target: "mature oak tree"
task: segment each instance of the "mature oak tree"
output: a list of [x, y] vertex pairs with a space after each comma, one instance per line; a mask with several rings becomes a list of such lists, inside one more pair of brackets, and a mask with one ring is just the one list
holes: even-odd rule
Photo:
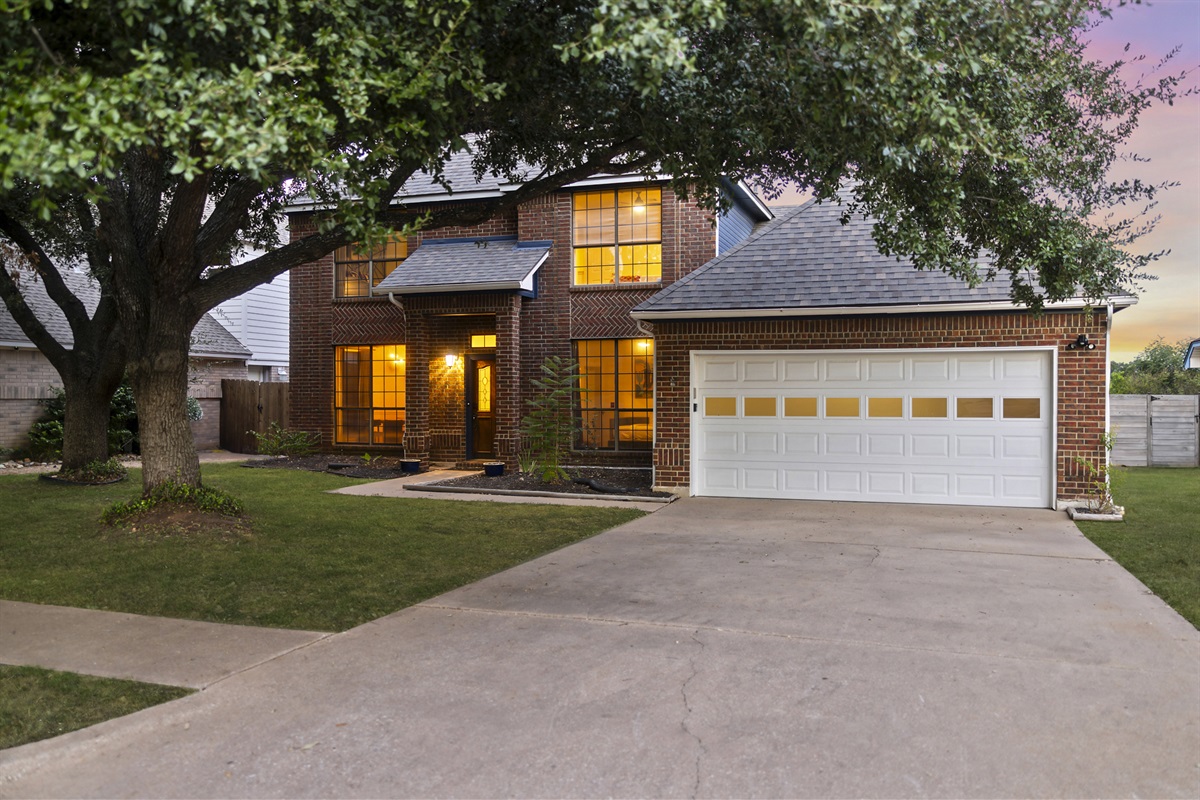
[[[496, 172], [523, 185], [506, 197], [403, 221], [409, 229], [472, 222], [597, 171], [661, 172], [708, 203], [721, 176], [754, 179], [770, 193], [785, 181], [830, 197], [844, 178], [854, 178], [854, 211], [874, 214], [880, 245], [925, 267], [979, 280], [977, 259], [1016, 276], [1014, 300], [1033, 305], [1079, 293], [1096, 298], [1121, 286], [1152, 257], [1126, 254], [1138, 212], [1159, 187], [1108, 181], [1105, 175], [1149, 102], [1171, 100], [1180, 75], [1128, 86], [1116, 66], [1087, 62], [1082, 41], [1103, 0], [925, 0], [919, 3], [876, 0], [577, 0], [573, 2], [434, 0], [0, 0], [0, 58], [5, 76], [0, 133], [0, 231], [47, 284], [70, 258], [85, 262], [102, 287], [102, 306], [89, 318], [57, 288], [50, 293], [76, 327], [75, 349], [50, 358], [63, 373], [96, 353], [122, 354], [138, 405], [146, 492], [165, 481], [200, 482], [185, 414], [188, 334], [205, 310], [350, 241], [375, 241], [397, 223], [387, 213], [398, 190], [417, 170], [432, 170], [470, 140], [477, 172]], [[329, 210], [317, 235], [282, 245], [273, 236], [286, 203], [302, 196]], [[0, 294], [36, 344], [56, 350], [25, 312], [19, 288], [0, 268]], [[235, 264], [241, 247], [265, 247], [266, 254]], [[1100, 215], [1130, 206], [1131, 218]]]

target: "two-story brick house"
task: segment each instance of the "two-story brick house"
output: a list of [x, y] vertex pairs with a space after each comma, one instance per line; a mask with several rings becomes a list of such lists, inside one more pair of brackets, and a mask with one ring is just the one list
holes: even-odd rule
[[[771, 213], [746, 187], [727, 183], [730, 209], [716, 216], [672, 192], [666, 181], [629, 176], [611, 176], [578, 182], [468, 228], [442, 228], [393, 242], [369, 256], [348, 247], [291, 272], [291, 424], [319, 434], [328, 449], [400, 453], [427, 461], [454, 462], [493, 458], [515, 463], [521, 419], [543, 359], [553, 355], [576, 358], [581, 372], [579, 462], [650, 465], [654, 428], [654, 339], [629, 315], [632, 308], [748, 236]], [[436, 204], [477, 202], [517, 188], [494, 178], [475, 179], [466, 160], [451, 160], [445, 174], [455, 193], [423, 176], [410, 181], [402, 193], [400, 213], [418, 213]], [[320, 210], [292, 209], [291, 237], [301, 237], [315, 230]]]
[[[775, 218], [746, 188], [728, 185], [731, 210], [717, 218], [673, 194], [666, 182], [603, 176], [566, 187], [468, 229], [442, 229], [397, 242], [368, 258], [349, 248], [292, 272], [292, 424], [321, 434], [331, 448], [379, 451], [391, 448], [425, 460], [516, 459], [521, 418], [542, 360], [551, 355], [575, 357], [581, 369], [576, 463], [653, 464], [655, 486], [682, 494], [1045, 507], [1088, 494], [1106, 461], [1108, 337], [1114, 312], [1137, 301], [1121, 295], [1095, 305], [1082, 298], [1053, 303], [1040, 315], [1012, 305], [1005, 276], [977, 287], [878, 252], [869, 219], [844, 223], [837, 203], [806, 205]], [[425, 179], [406, 186], [405, 209], [496, 196], [513, 188], [447, 170], [452, 185], [471, 188], [453, 195]], [[293, 237], [313, 230], [317, 212], [298, 209], [291, 215]]]

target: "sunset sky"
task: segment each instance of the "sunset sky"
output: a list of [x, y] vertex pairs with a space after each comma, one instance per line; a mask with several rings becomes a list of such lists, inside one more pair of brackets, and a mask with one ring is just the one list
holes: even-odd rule
[[[1173, 106], [1156, 107], [1143, 114], [1128, 149], [1151, 162], [1117, 164], [1112, 178], [1135, 177], [1151, 182], [1175, 181], [1180, 184], [1161, 195], [1155, 213], [1162, 216], [1154, 231], [1134, 244], [1134, 252], [1172, 251], [1146, 270], [1158, 278], [1132, 287], [1140, 302], [1114, 316], [1111, 358], [1116, 361], [1129, 361], [1159, 335], [1169, 342], [1200, 338], [1200, 94], [1179, 99]], [[1191, 71], [1186, 85], [1200, 87], [1200, 0], [1157, 0], [1153, 3], [1114, 9], [1113, 16], [1090, 33], [1090, 52], [1096, 60], [1109, 63], [1144, 53], [1146, 61], [1128, 66], [1124, 76], [1130, 84], [1177, 46], [1181, 50], [1168, 65], [1167, 72]], [[771, 205], [794, 204], [800, 197], [790, 192]]]

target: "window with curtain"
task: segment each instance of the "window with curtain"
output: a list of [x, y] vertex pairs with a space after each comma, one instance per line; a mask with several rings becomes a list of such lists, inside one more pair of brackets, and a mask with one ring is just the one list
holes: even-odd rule
[[581, 449], [626, 450], [647, 450], [652, 447], [654, 427], [654, 339], [617, 339], [579, 340], [575, 342], [576, 357], [579, 365], [579, 419], [580, 433], [578, 445]]
[[402, 445], [405, 415], [405, 345], [383, 345], [379, 346], [346, 346], [336, 348], [335, 373], [335, 440], [341, 444], [384, 445]]

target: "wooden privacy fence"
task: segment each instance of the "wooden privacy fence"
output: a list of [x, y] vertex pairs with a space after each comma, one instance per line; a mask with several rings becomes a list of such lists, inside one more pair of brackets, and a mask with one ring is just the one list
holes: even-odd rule
[[1112, 395], [1110, 409], [1114, 441], [1111, 460], [1116, 464], [1128, 466], [1170, 466], [1191, 467], [1200, 466], [1200, 395]]
[[223, 379], [221, 383], [222, 389], [220, 427], [220, 447], [231, 452], [242, 453], [257, 453], [257, 441], [250, 431], [265, 432], [273, 421], [285, 428], [289, 425], [288, 383], [282, 382], [265, 382]]

